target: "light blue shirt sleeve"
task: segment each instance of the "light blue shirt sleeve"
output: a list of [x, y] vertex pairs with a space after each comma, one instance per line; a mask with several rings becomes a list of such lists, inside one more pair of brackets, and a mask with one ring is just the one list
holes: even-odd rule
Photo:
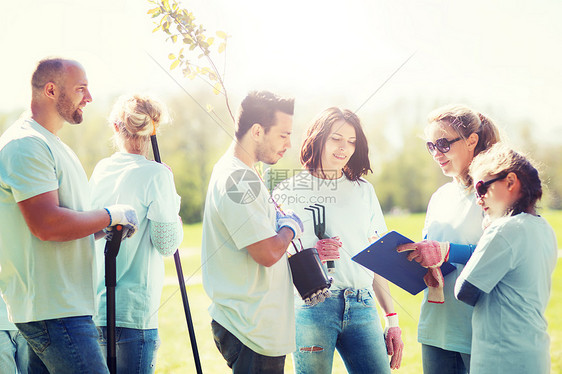
[[[20, 202], [43, 193], [59, 189], [59, 184], [56, 172], [54, 161], [50, 150], [46, 144], [37, 138], [27, 137], [12, 142], [5, 147], [13, 148], [8, 152], [3, 152], [10, 157], [3, 157], [2, 162], [6, 171], [6, 175], [1, 175], [5, 185], [10, 186], [16, 202]], [[17, 173], [10, 172], [17, 170]]]
[[504, 237], [498, 233], [496, 229], [491, 227], [484, 234], [478, 246], [463, 270], [460, 278], [466, 279], [470, 283], [484, 292], [489, 293], [514, 265], [513, 251], [510, 244], [506, 241]]
[[219, 206], [218, 210], [228, 232], [238, 249], [241, 249], [260, 241], [276, 235], [276, 231], [272, 227], [270, 219], [270, 206], [262, 204], [260, 198], [246, 204], [242, 204], [234, 201], [229, 197], [223, 194], [218, 202]]
[[151, 186], [147, 190], [151, 195], [150, 199], [151, 201], [150, 205], [148, 206], [147, 217], [151, 221], [163, 223], [176, 223], [180, 205], [180, 198], [176, 191], [172, 173], [166, 167], [162, 167], [157, 169], [159, 172], [150, 179]]

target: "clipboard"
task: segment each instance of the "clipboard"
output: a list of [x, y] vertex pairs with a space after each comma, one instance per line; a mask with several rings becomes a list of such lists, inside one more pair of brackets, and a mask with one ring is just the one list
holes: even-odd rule
[[[395, 231], [390, 231], [352, 258], [352, 260], [380, 275], [389, 281], [410, 293], [414, 296], [427, 287], [423, 279], [428, 270], [414, 260], [410, 262], [407, 258], [410, 251], [399, 253], [396, 251], [396, 247], [401, 244], [412, 243], [413, 241]], [[450, 263], [446, 262], [441, 265], [441, 270], [444, 277], [457, 268]]]

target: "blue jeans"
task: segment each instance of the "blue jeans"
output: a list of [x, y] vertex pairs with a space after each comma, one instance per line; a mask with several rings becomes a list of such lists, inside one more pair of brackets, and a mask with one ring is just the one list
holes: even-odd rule
[[296, 340], [297, 350], [293, 355], [293, 359], [296, 373], [303, 374], [328, 374], [332, 372], [333, 357], [335, 349], [337, 349], [349, 373], [390, 373], [389, 357], [387, 353], [383, 333], [373, 297], [372, 292], [366, 289], [333, 290], [333, 295], [325, 301], [314, 306], [310, 306], [300, 303], [296, 309]]
[[232, 370], [233, 374], [281, 374], [284, 372], [285, 360], [285, 356], [279, 356], [275, 357], [265, 356], [255, 352], [246, 346], [237, 338], [217, 322], [213, 320], [211, 324], [214, 339], [216, 346], [227, 362], [227, 364]]
[[[115, 333], [116, 341], [116, 350], [117, 372], [120, 374], [131, 373], [142, 373], [151, 374], [155, 372], [157, 351], [160, 345], [160, 341], [157, 329], [136, 329], [116, 327]], [[102, 348], [103, 355], [107, 358], [107, 327], [102, 326], [97, 328], [99, 329], [99, 343]]]
[[423, 370], [424, 374], [468, 374], [470, 367], [470, 355], [458, 352], [445, 350], [438, 347], [422, 344], [422, 356]]
[[21, 323], [15, 324], [32, 348], [29, 352], [29, 371], [34, 374], [41, 373], [73, 374], [78, 373], [109, 373], [108, 369], [97, 340], [98, 333], [90, 315]]
[[12, 374], [14, 373], [27, 374], [28, 358], [28, 343], [18, 330], [0, 330], [0, 373]]

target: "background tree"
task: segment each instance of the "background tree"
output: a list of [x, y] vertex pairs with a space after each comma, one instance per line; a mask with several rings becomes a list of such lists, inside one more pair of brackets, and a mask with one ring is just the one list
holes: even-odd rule
[[177, 1], [173, 0], [172, 4], [167, 0], [148, 0], [156, 6], [147, 12], [155, 19], [156, 28], [152, 32], [162, 31], [167, 35], [166, 39], [174, 44], [180, 43], [176, 53], [171, 53], [167, 56], [172, 62], [169, 70], [180, 68], [184, 76], [192, 79], [199, 78], [212, 87], [214, 93], [223, 95], [227, 111], [233, 123], [235, 119], [230, 106], [228, 94], [225, 82], [226, 52], [228, 35], [223, 31], [216, 31], [216, 37], [221, 40], [217, 48], [217, 54], [224, 53], [223, 71], [219, 71], [218, 67], [211, 55], [212, 51], [211, 47], [215, 44], [215, 36], [206, 36], [206, 30], [202, 24], [196, 23], [196, 19], [192, 12], [181, 7]]

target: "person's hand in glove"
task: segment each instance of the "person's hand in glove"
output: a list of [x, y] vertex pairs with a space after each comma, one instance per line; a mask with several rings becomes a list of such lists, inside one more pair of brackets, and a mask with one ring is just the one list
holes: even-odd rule
[[398, 246], [396, 250], [400, 253], [406, 251], [413, 251], [408, 256], [408, 260], [410, 261], [414, 260], [424, 267], [439, 267], [444, 262], [448, 261], [450, 247], [449, 242], [439, 242], [431, 240], [425, 240], [420, 242], [403, 244]]
[[389, 313], [385, 318], [385, 325], [384, 336], [387, 350], [387, 354], [392, 357], [390, 363], [391, 369], [396, 369], [400, 368], [401, 361], [404, 344], [401, 338], [401, 330], [398, 324], [398, 317], [396, 313]]
[[428, 288], [428, 302], [441, 304], [444, 303], [444, 293], [443, 289], [444, 285], [444, 278], [441, 271], [439, 267], [428, 268], [428, 271], [424, 277], [424, 281]]
[[278, 210], [276, 216], [277, 220], [277, 226], [276, 231], [279, 231], [282, 227], [286, 227], [292, 230], [294, 235], [293, 240], [299, 239], [302, 235], [304, 228], [302, 221], [292, 210], [286, 210], [283, 213]]
[[343, 245], [338, 236], [333, 238], [321, 239], [316, 242], [315, 247], [317, 250], [320, 260], [324, 263], [331, 260], [336, 260], [340, 258], [339, 252], [339, 248]]
[[105, 208], [110, 218], [110, 222], [108, 226], [105, 230], [107, 234], [106, 236], [106, 240], [111, 240], [112, 234], [113, 226], [119, 225], [123, 225], [123, 238], [128, 238], [135, 234], [138, 228], [139, 223], [137, 215], [135, 210], [131, 206], [122, 204], [115, 204]]

